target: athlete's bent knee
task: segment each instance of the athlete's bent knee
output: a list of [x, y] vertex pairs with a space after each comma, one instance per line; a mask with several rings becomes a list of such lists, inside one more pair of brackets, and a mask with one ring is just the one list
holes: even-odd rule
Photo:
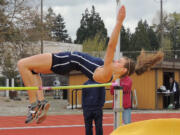
[[37, 75], [38, 73], [32, 70], [33, 71], [31, 71], [33, 75]]
[[25, 65], [25, 64], [23, 59], [22, 59], [18, 61], [17, 65], [18, 69], [20, 69], [26, 66]]

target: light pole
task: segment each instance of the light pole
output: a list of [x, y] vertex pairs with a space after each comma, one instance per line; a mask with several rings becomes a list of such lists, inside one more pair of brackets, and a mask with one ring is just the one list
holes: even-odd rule
[[163, 1], [166, 1], [164, 0], [154, 0], [154, 1], [159, 3], [160, 1], [160, 25], [159, 23], [160, 27], [159, 26], [160, 30], [160, 48], [164, 49], [163, 48], [163, 30], [164, 26], [163, 19]]
[[160, 36], [160, 47], [163, 48], [163, 0], [160, 0], [160, 33], [161, 31]]
[[43, 53], [43, 0], [41, 0], [41, 53]]

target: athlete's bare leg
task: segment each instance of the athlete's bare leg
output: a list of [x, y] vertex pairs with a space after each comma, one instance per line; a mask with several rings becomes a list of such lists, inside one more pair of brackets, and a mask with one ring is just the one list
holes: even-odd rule
[[[39, 75], [39, 73], [48, 74], [53, 72], [49, 69], [51, 69], [52, 61], [52, 54], [48, 53], [44, 54], [41, 54], [37, 55], [22, 59], [18, 62], [18, 68], [22, 78], [23, 82], [25, 86], [42, 86], [42, 82], [41, 79]], [[37, 91], [28, 90], [29, 99], [30, 103], [36, 102]], [[32, 71], [33, 71], [38, 74], [33, 74]], [[42, 97], [37, 97], [40, 98], [44, 98]]]
[[[25, 86], [36, 86], [38, 87], [42, 86], [42, 81], [39, 73], [46, 74], [52, 73], [51, 69], [52, 61], [52, 54], [48, 53], [45, 54], [41, 54], [29, 57], [22, 59], [18, 62], [18, 68], [22, 78], [23, 82]], [[29, 113], [27, 119], [26, 118], [26, 123], [28, 123], [32, 121], [36, 116], [36, 112], [38, 111], [38, 105], [37, 100], [39, 101], [43, 101], [45, 105], [46, 103], [42, 100], [44, 100], [43, 90], [37, 90], [39, 91], [33, 90], [28, 90], [29, 100], [31, 104], [30, 108], [30, 112], [32, 113]]]

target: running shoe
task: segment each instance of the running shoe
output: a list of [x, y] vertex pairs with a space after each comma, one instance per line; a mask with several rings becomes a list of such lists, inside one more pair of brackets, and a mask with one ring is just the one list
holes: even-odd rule
[[47, 117], [47, 113], [49, 109], [50, 105], [47, 100], [42, 100], [44, 101], [39, 101], [39, 107], [38, 114], [36, 116], [36, 123], [39, 124], [43, 122]]
[[36, 118], [37, 113], [39, 109], [39, 106], [37, 102], [35, 103], [34, 103], [28, 106], [28, 112], [27, 117], [25, 121], [26, 124], [33, 122]]

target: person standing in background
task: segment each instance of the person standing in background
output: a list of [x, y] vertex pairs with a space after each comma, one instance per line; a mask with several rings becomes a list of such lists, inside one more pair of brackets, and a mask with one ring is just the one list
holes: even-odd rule
[[[131, 122], [131, 109], [132, 105], [131, 100], [131, 96], [132, 82], [131, 78], [128, 76], [126, 76], [120, 79], [120, 86], [124, 87], [123, 88], [123, 110], [124, 108], [123, 113], [123, 120], [124, 124], [132, 123]], [[110, 92], [113, 96], [114, 94], [114, 87], [112, 86], [111, 85]], [[113, 105], [114, 107], [114, 102]]]
[[174, 109], [178, 109], [179, 107], [179, 84], [175, 81], [173, 77], [171, 77], [169, 78], [170, 86], [170, 91], [174, 93], [172, 97], [171, 98], [171, 103], [173, 103]]
[[[86, 135], [93, 135], [93, 120], [95, 123], [96, 131], [96, 135], [103, 135], [103, 127], [102, 123], [103, 119], [103, 108], [105, 101], [105, 87], [96, 87], [92, 88], [83, 88], [82, 91], [82, 103], [83, 113], [85, 125], [85, 129]], [[90, 80], [88, 80], [88, 81], [84, 83], [84, 85], [93, 84], [98, 84], [97, 82]]]

